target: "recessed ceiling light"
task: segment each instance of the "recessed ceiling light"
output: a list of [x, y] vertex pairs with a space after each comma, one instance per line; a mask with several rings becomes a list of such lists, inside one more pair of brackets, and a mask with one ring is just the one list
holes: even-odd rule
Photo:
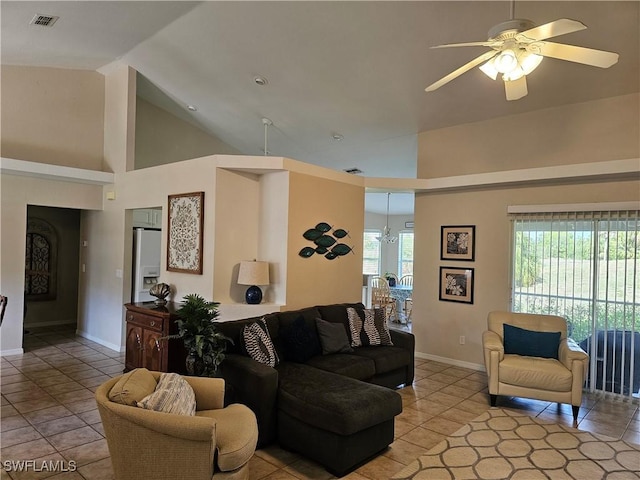
[[344, 136], [341, 134], [337, 133], [333, 133], [332, 135], [332, 139], [336, 141], [340, 141], [344, 139]]
[[265, 77], [261, 76], [256, 76], [255, 78], [254, 76], [254, 81], [257, 85], [262, 86], [264, 86], [268, 84], [268, 81]]
[[193, 105], [189, 104], [188, 106], [187, 104], [187, 109], [193, 112], [197, 111], [197, 107]]

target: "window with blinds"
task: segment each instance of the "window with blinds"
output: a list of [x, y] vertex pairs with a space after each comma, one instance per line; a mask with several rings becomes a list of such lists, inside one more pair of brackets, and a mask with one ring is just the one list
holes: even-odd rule
[[382, 232], [379, 230], [364, 230], [363, 253], [363, 275], [380, 275], [381, 243], [377, 238], [381, 236]]
[[640, 389], [640, 267], [638, 259], [640, 255], [639, 210], [627, 211], [532, 213], [512, 215], [513, 248], [512, 255], [512, 311], [559, 315], [567, 319], [569, 335], [590, 355], [590, 368], [587, 386], [590, 390], [598, 390], [636, 397]]
[[413, 231], [401, 231], [399, 234], [398, 257], [398, 273], [400, 277], [413, 274], [413, 261], [414, 239], [414, 235]]

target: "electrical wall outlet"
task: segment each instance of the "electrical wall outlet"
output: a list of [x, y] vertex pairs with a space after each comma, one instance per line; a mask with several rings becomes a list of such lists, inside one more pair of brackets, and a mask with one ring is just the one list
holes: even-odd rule
[[466, 342], [465, 336], [460, 336], [459, 339], [459, 344], [461, 345], [465, 345], [465, 340]]

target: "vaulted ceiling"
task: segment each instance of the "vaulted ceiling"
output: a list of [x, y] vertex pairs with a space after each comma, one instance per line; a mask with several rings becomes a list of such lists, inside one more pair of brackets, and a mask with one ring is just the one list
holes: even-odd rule
[[[264, 144], [264, 116], [274, 122], [268, 131], [268, 149], [272, 155], [285, 156], [335, 169], [359, 168], [368, 176], [391, 177], [415, 177], [418, 132], [561, 105], [632, 93], [640, 90], [640, 1], [532, 1], [515, 3], [515, 16], [541, 24], [561, 18], [576, 19], [588, 26], [586, 30], [555, 38], [554, 41], [620, 53], [619, 62], [608, 70], [547, 58], [528, 79], [529, 95], [513, 102], [506, 101], [502, 82], [489, 79], [475, 68], [434, 92], [426, 93], [423, 88], [485, 51], [486, 47], [432, 49], [428, 47], [446, 43], [486, 40], [489, 28], [510, 18], [510, 1], [392, 1], [388, 2], [348, 1], [293, 2], [207, 1], [203, 2], [1, 1], [1, 63], [99, 70], [118, 60], [130, 65], [183, 109], [180, 113], [245, 154], [261, 155]], [[28, 24], [36, 14], [60, 16], [52, 28], [44, 28]], [[259, 75], [269, 82], [262, 87], [254, 82]], [[197, 112], [187, 111], [186, 105], [197, 106]]]

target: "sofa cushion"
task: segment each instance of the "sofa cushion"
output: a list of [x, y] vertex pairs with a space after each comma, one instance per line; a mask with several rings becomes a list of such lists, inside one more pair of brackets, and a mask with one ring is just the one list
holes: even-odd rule
[[303, 316], [301, 314], [294, 322], [287, 326], [280, 329], [280, 337], [285, 359], [300, 363], [304, 363], [314, 356], [322, 354], [322, 349], [320, 339], [315, 328], [310, 328], [306, 323]]
[[336, 353], [336, 354], [317, 356], [310, 359], [306, 364], [316, 368], [359, 380], [367, 381], [371, 379], [376, 373], [375, 363], [371, 360], [363, 357], [358, 357], [353, 355]]
[[345, 326], [341, 323], [332, 323], [319, 318], [316, 318], [316, 324], [322, 350], [322, 354], [325, 355], [336, 353], [345, 353], [352, 352], [353, 350], [350, 345], [350, 341]]
[[345, 304], [336, 304], [316, 307], [320, 314], [321, 319], [334, 323], [342, 323], [348, 331], [349, 328], [349, 324], [347, 312], [347, 308], [354, 308], [359, 311], [364, 310], [365, 306], [361, 303], [347, 303]]
[[285, 362], [278, 367], [279, 377], [279, 394], [278, 409], [307, 424], [342, 435], [350, 435], [393, 418], [402, 412], [402, 401], [400, 395], [393, 390], [317, 369], [305, 364]]
[[410, 352], [403, 348], [391, 346], [371, 346], [367, 347], [361, 347], [354, 349], [353, 355], [369, 359], [375, 364], [375, 375], [382, 374], [396, 370], [408, 366], [411, 361]]
[[108, 395], [110, 401], [124, 405], [137, 406], [137, 402], [140, 401], [148, 395], [154, 392], [158, 383], [155, 378], [147, 368], [137, 368], [124, 374], [111, 389]]
[[217, 468], [223, 472], [232, 471], [247, 463], [253, 455], [256, 446], [258, 435], [258, 429], [255, 415], [247, 406], [239, 404], [232, 404], [222, 409], [198, 411], [195, 416], [214, 418], [216, 422], [215, 432], [217, 455]]
[[194, 416], [196, 409], [195, 393], [189, 384], [182, 376], [176, 373], [162, 373], [156, 387], [155, 391], [145, 397], [137, 403], [137, 406], [149, 410], [180, 415], [187, 415]]
[[536, 389], [563, 392], [567, 392], [571, 390], [573, 377], [571, 372], [558, 360], [546, 358], [505, 354], [504, 358], [499, 364], [499, 369], [498, 376], [501, 383]]
[[532, 331], [504, 323], [503, 325], [504, 331], [504, 344], [505, 354], [515, 354], [519, 355], [558, 359], [559, 344], [561, 336], [561, 332]]
[[351, 346], [355, 347], [373, 345], [393, 345], [383, 309], [370, 309], [360, 310], [349, 307], [347, 312], [349, 323], [349, 329], [351, 336]]
[[242, 330], [241, 337], [241, 341], [243, 349], [252, 359], [269, 366], [274, 367], [279, 363], [279, 357], [269, 334], [267, 324], [263, 318], [255, 322], [245, 325]]
[[316, 307], [311, 307], [298, 310], [281, 312], [277, 313], [279, 321], [279, 327], [281, 330], [293, 324], [301, 315], [309, 328], [315, 329], [315, 319], [319, 317], [320, 313]]

